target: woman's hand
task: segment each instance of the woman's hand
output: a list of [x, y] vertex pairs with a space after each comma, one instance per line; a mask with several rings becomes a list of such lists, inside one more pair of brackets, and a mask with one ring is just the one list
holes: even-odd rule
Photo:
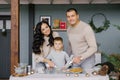
[[48, 61], [47, 62], [49, 66], [50, 67], [54, 67], [56, 65], [51, 61], [50, 60]]
[[55, 65], [53, 62], [48, 59], [44, 59], [43, 62], [47, 63], [49, 66], [50, 67], [54, 67]]

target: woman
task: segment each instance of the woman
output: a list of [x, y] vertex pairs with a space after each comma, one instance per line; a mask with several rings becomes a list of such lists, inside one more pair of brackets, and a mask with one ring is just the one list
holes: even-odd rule
[[50, 65], [50, 67], [53, 67], [54, 65], [55, 64], [51, 61], [47, 59], [46, 58], [49, 53], [51, 50], [53, 46], [53, 44], [54, 38], [59, 36], [60, 35], [56, 32], [53, 32], [49, 24], [45, 21], [42, 21], [40, 22], [36, 25], [34, 35], [33, 46], [33, 50], [35, 58], [34, 60], [36, 63], [40, 63], [41, 62], [46, 63]]

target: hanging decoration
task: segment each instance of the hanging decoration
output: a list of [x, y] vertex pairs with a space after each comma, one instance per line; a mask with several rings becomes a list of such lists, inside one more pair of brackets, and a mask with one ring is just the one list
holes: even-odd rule
[[3, 28], [2, 31], [2, 35], [5, 36], [7, 35], [6, 29]]
[[[94, 14], [91, 18], [91, 21], [89, 23], [92, 28], [93, 29], [95, 33], [97, 33], [101, 32], [105, 30], [106, 31], [110, 26], [110, 22], [103, 13], [98, 13]], [[104, 17], [104, 19], [103, 26], [97, 27], [95, 26], [94, 21], [94, 17], [98, 15], [100, 15]]]
[[5, 36], [7, 35], [6, 28], [6, 22], [7, 21], [3, 20], [3, 26], [2, 31], [2, 35]]

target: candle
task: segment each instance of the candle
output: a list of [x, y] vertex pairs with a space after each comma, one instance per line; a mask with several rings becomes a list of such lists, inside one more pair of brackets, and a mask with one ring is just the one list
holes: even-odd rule
[[88, 77], [91, 75], [88, 73], [86, 73], [85, 76]]
[[80, 75], [77, 73], [75, 73], [74, 76], [77, 77]]
[[69, 77], [71, 75], [68, 73], [66, 73], [66, 76]]

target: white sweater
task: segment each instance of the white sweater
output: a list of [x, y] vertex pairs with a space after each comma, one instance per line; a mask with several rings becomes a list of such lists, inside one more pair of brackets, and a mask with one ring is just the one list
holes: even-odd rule
[[72, 49], [72, 53], [76, 56], [82, 56], [84, 60], [85, 59], [89, 57], [97, 51], [97, 48], [96, 41], [94, 33], [92, 29], [89, 25], [82, 21], [80, 21], [77, 25], [73, 27], [71, 26], [68, 27], [67, 32], [69, 41]]
[[[44, 58], [46, 58], [48, 54], [49, 54], [52, 49], [52, 47], [48, 46], [49, 42], [48, 39], [49, 41], [49, 37], [44, 37], [45, 41], [42, 48], [41, 46], [40, 48], [42, 52], [40, 55], [36, 54], [35, 55], [35, 62], [39, 63], [37, 62], [43, 62]], [[53, 32], [53, 36], [54, 38], [59, 36], [60, 35], [56, 32]]]

